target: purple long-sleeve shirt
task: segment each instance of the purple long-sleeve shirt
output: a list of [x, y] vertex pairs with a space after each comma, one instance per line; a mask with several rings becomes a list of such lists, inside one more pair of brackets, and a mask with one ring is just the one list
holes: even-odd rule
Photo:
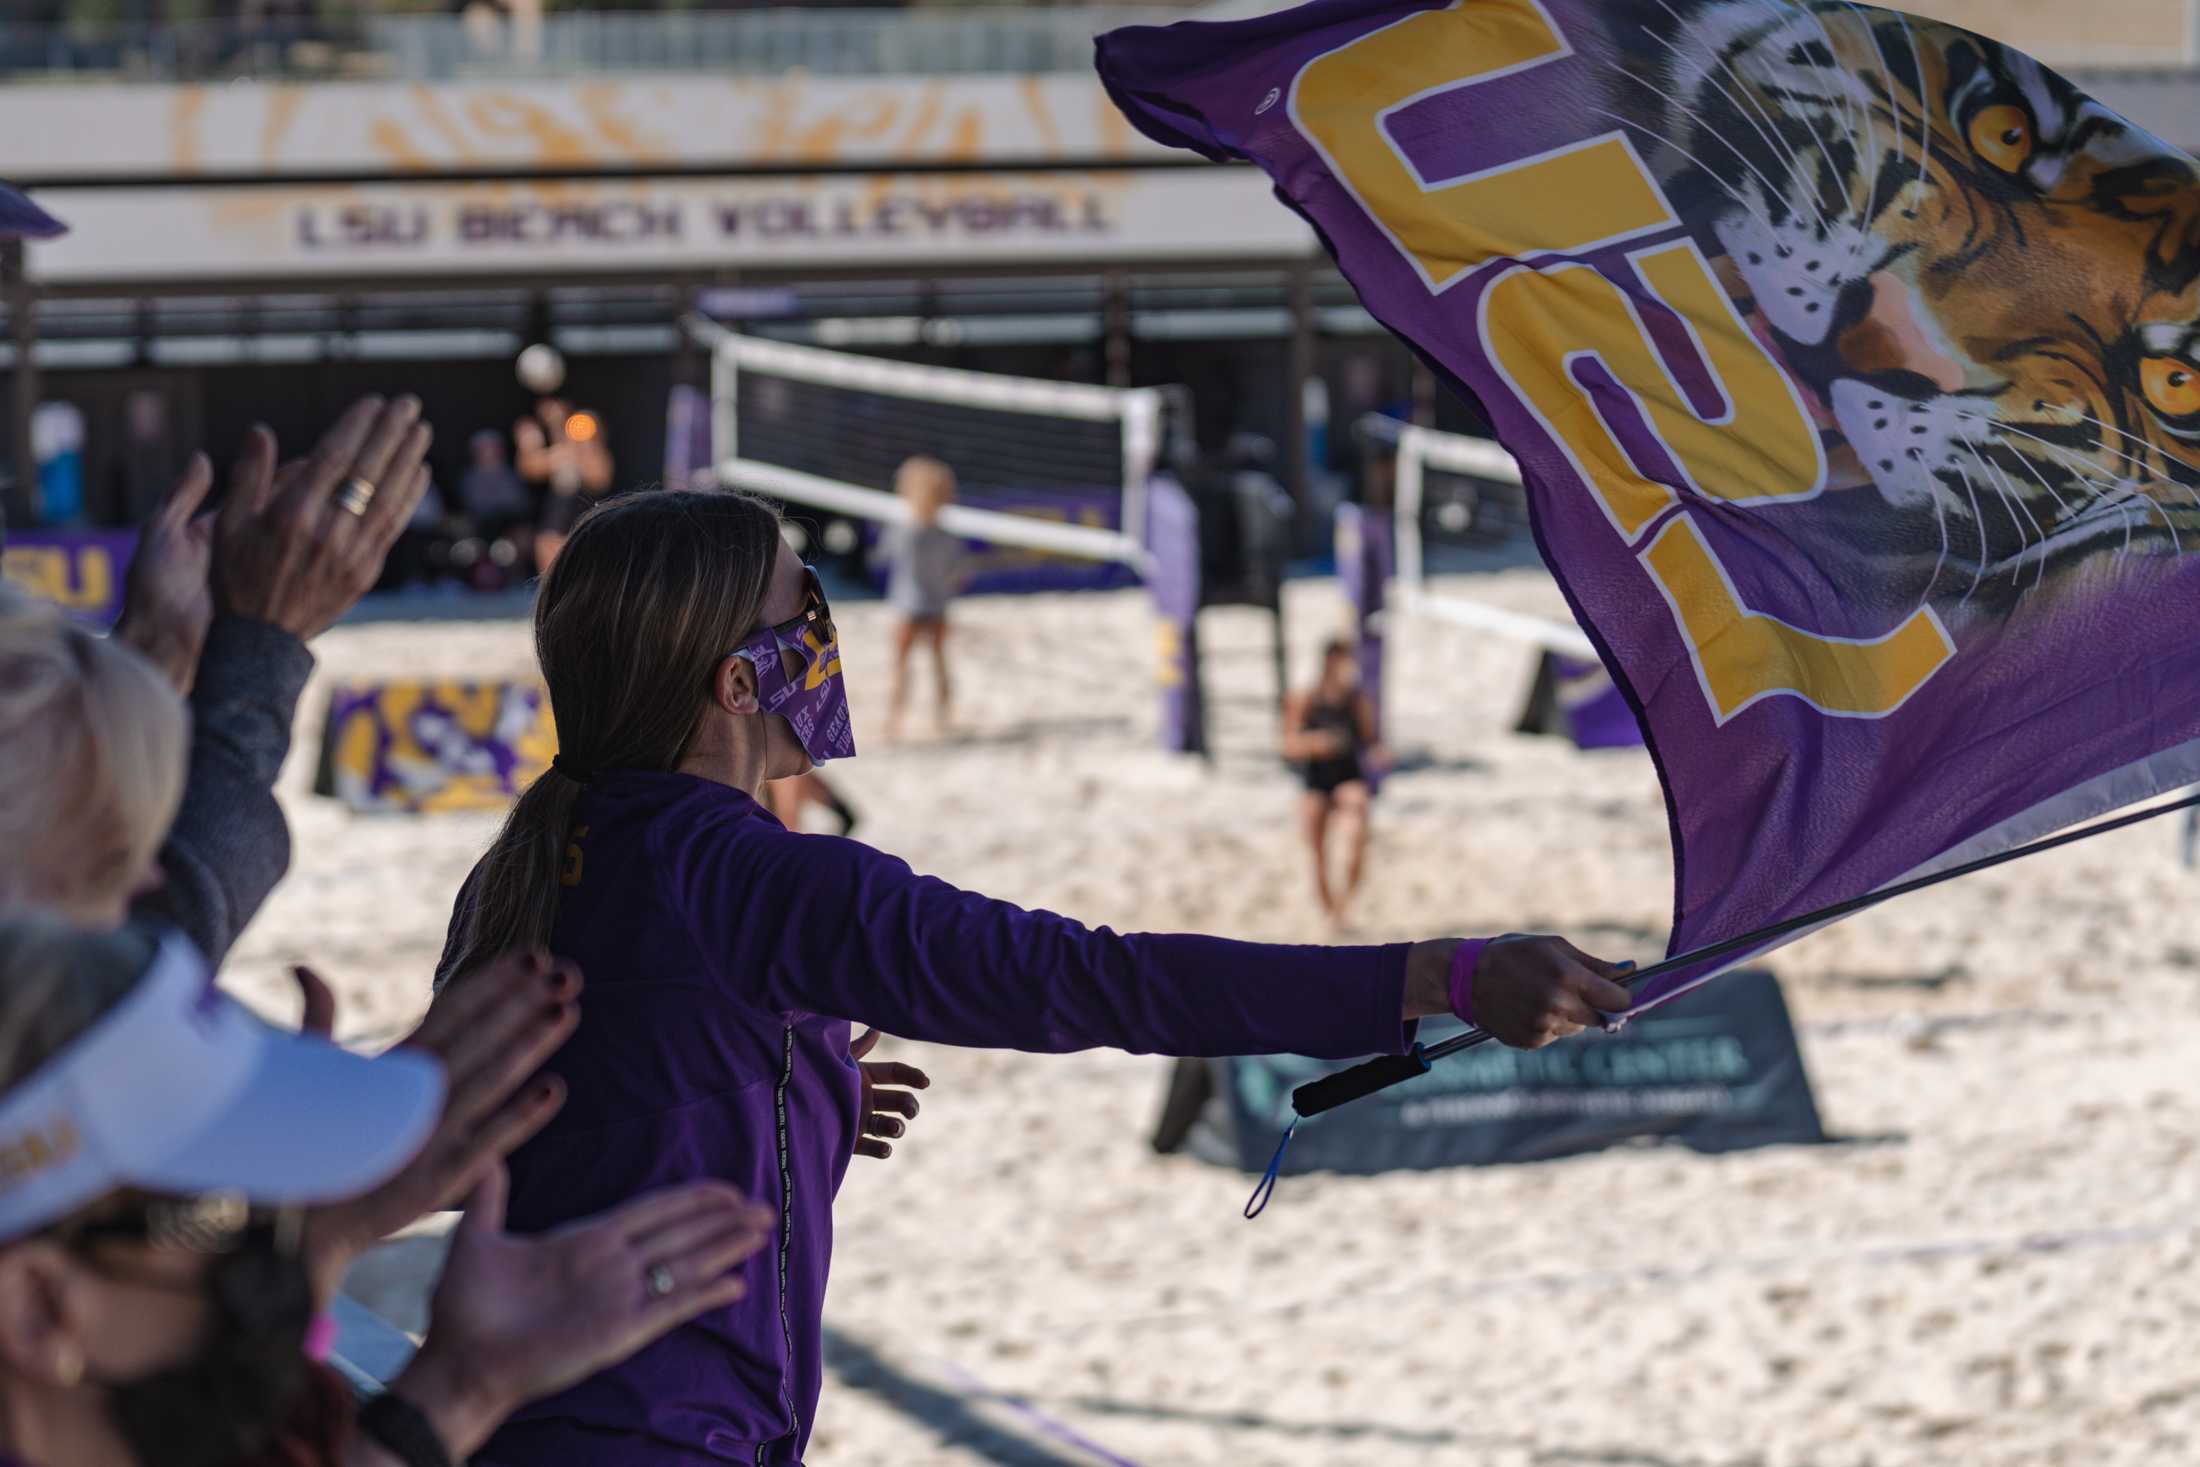
[[852, 1022], [930, 1042], [1054, 1052], [1099, 1046], [1192, 1056], [1287, 1052], [1338, 1058], [1402, 1052], [1413, 1031], [1402, 1015], [1406, 946], [1331, 948], [1259, 945], [1195, 936], [1118, 934], [959, 890], [856, 841], [789, 832], [743, 792], [689, 775], [624, 772], [602, 776], [581, 800], [551, 948], [581, 964], [588, 984], [580, 1028], [551, 1065], [569, 1087], [563, 1111], [511, 1159], [510, 1225], [529, 1232], [594, 1214], [654, 1187], [701, 1178], [723, 1179], [780, 1212], [775, 1242], [745, 1265], [747, 1297], [671, 1333], [623, 1364], [520, 1412], [475, 1460], [501, 1467], [676, 1467], [723, 1462], [799, 1467], [821, 1387], [821, 1318], [832, 1242], [831, 1205], [858, 1136], [860, 1079], [848, 1051]]

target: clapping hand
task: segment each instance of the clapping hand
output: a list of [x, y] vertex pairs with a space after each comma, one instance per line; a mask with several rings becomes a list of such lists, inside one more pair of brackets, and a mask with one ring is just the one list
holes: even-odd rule
[[254, 430], [219, 515], [217, 585], [225, 609], [234, 615], [275, 625], [306, 641], [342, 617], [378, 580], [387, 554], [428, 487], [430, 476], [424, 461], [433, 433], [420, 419], [419, 399], [407, 395], [388, 402], [372, 395], [357, 402], [324, 434], [309, 457], [276, 468], [275, 442], [265, 429]]
[[124, 604], [113, 635], [152, 661], [179, 693], [188, 693], [213, 616], [210, 574], [215, 534], [215, 515], [200, 512], [213, 482], [212, 464], [203, 452], [195, 454], [141, 534], [127, 577]]
[[[453, 1207], [508, 1155], [548, 1123], [564, 1102], [564, 1084], [554, 1075], [527, 1082], [573, 1032], [578, 1020], [576, 1001], [582, 985], [578, 968], [535, 950], [509, 952], [455, 981], [402, 1046], [425, 1050], [443, 1062], [447, 1088], [443, 1111], [426, 1144], [400, 1171], [369, 1193], [310, 1211], [307, 1231], [309, 1262], [324, 1296], [333, 1291], [351, 1259], [429, 1213]], [[306, 997], [306, 1029], [325, 1033], [333, 1027], [334, 999], [310, 970], [297, 969], [297, 979]]]
[[683, 1323], [743, 1298], [746, 1286], [734, 1269], [770, 1241], [775, 1214], [722, 1183], [698, 1182], [653, 1191], [596, 1217], [531, 1236], [504, 1232], [507, 1179], [500, 1165], [487, 1174], [469, 1199], [431, 1303], [429, 1328], [421, 1350], [396, 1386], [436, 1424], [454, 1460], [470, 1455], [508, 1412], [609, 1367]]
[[858, 1064], [862, 1079], [859, 1134], [854, 1150], [858, 1154], [884, 1160], [892, 1155], [891, 1140], [907, 1133], [906, 1120], [916, 1117], [920, 1106], [912, 1090], [929, 1088], [929, 1075], [914, 1066], [890, 1061], [869, 1061], [864, 1058], [879, 1042], [880, 1032], [872, 1027], [850, 1043], [850, 1055]]

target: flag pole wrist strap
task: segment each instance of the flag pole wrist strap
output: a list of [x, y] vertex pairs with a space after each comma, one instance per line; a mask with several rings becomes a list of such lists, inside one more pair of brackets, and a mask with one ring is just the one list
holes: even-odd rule
[[[1473, 984], [1481, 953], [1488, 943], [1488, 939], [1468, 939], [1460, 941], [1451, 954], [1447, 983], [1448, 1002], [1454, 1015], [1471, 1027], [1477, 1026], [1473, 998]], [[1405, 1055], [1388, 1057], [1349, 1073], [1374, 1072], [1363, 1076], [1366, 1092], [1427, 1071], [1431, 1063], [1422, 1045], [1415, 1043]], [[1274, 1191], [1286, 1153], [1297, 1127], [1299, 1118], [1294, 1118], [1284, 1133], [1269, 1164], [1243, 1211], [1248, 1220], [1260, 1215]]]

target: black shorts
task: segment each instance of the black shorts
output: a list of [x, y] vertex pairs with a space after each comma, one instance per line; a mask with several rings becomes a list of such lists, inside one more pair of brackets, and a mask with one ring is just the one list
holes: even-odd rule
[[1299, 771], [1308, 792], [1326, 795], [1332, 794], [1344, 784], [1364, 780], [1364, 774], [1355, 758], [1333, 758], [1305, 762]]

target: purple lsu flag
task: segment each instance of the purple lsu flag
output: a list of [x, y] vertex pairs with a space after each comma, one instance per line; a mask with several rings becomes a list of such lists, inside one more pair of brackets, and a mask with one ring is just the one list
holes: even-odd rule
[[[1524, 470], [1542, 552], [1643, 726], [1667, 792], [1677, 875], [1672, 952], [1690, 951], [2200, 780], [2200, 565], [2183, 554], [2200, 546], [2200, 168], [2029, 58], [1966, 31], [1867, 6], [1778, 0], [1464, 0], [1448, 5], [1322, 1], [1252, 21], [1119, 30], [1100, 42], [1101, 73], [1133, 123], [1158, 140], [1264, 168], [1282, 199], [1316, 226], [1369, 309], [1478, 402]], [[1709, 976], [1701, 966], [1645, 988], [1645, 1006]]]

